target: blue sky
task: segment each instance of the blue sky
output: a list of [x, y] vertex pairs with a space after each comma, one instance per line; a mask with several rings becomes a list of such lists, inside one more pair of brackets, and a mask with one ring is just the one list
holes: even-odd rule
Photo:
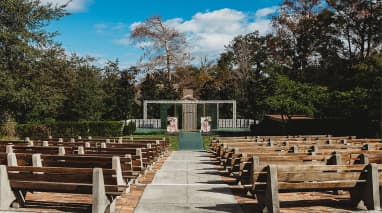
[[[98, 61], [98, 65], [102, 65], [107, 59], [112, 60], [119, 59], [122, 67], [128, 67], [135, 64], [141, 55], [141, 50], [130, 42], [128, 37], [132, 27], [138, 23], [153, 15], [159, 15], [169, 25], [186, 34], [192, 55], [197, 59], [206, 56], [210, 60], [215, 60], [224, 49], [225, 45], [237, 35], [259, 30], [261, 34], [271, 33], [270, 16], [276, 12], [281, 0], [190, 0], [186, 1], [164, 0], [140, 0], [136, 1], [120, 0], [72, 0], [66, 9], [73, 14], [53, 22], [47, 28], [52, 31], [57, 31], [61, 34], [55, 39], [69, 52], [73, 52], [83, 56], [88, 55], [96, 57]], [[69, 0], [41, 0], [42, 3], [63, 4]]]

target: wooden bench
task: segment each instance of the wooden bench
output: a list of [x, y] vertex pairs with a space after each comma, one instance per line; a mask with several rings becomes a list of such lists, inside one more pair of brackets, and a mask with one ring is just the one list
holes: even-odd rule
[[107, 212], [115, 212], [115, 201], [116, 197], [121, 195], [127, 186], [118, 185], [116, 177], [116, 171], [112, 169], [90, 168], [34, 167], [7, 167], [4, 165], [0, 165], [0, 208], [7, 209], [15, 202], [22, 206], [25, 202], [26, 191], [49, 192], [83, 194], [92, 194], [92, 212], [100, 213]]
[[[146, 167], [146, 165], [150, 163], [150, 156], [146, 155], [145, 149], [139, 148], [119, 148], [121, 149], [115, 148], [85, 148], [81, 147], [84, 155], [100, 156], [114, 156], [116, 155], [121, 157], [125, 157], [131, 155], [133, 162], [133, 170], [138, 171], [143, 171]], [[68, 155], [66, 154], [73, 155], [78, 154], [80, 148], [59, 146], [57, 147], [50, 146], [46, 147], [32, 146], [20, 146], [8, 145], [5, 147], [0, 145], [0, 152], [13, 153], [28, 153], [32, 154], [36, 153], [54, 155]]]
[[329, 144], [350, 144], [354, 145], [359, 144], [367, 144], [365, 143], [376, 144], [381, 143], [381, 139], [367, 138], [362, 139], [349, 137], [341, 137], [339, 138], [318, 138], [315, 140], [311, 140], [306, 138], [302, 139], [289, 138], [279, 139], [266, 139], [268, 140], [258, 138], [254, 139], [236, 140], [222, 140], [211, 144], [211, 148], [214, 153], [219, 153], [220, 149], [226, 146], [234, 146], [238, 147], [242, 145], [265, 146], [265, 145], [272, 146], [298, 145]]
[[368, 210], [380, 210], [380, 200], [379, 185], [380, 177], [378, 171], [382, 165], [373, 164], [363, 165], [341, 166], [336, 165], [316, 166], [305, 166], [301, 165], [295, 166], [282, 166], [270, 165], [258, 168], [252, 172], [254, 183], [253, 181], [251, 192], [255, 194], [261, 209], [265, 212], [280, 212], [280, 208], [279, 193], [288, 192], [320, 191], [337, 190], [345, 190], [350, 191], [351, 197], [351, 202], [353, 206], [357, 206], [362, 200]]
[[66, 156], [50, 155], [32, 154], [33, 166], [52, 167], [61, 167], [84, 168], [93, 168], [112, 169], [116, 170], [116, 176], [118, 185], [126, 185], [130, 179], [137, 178], [133, 174], [131, 162], [131, 158], [126, 157], [114, 156]]
[[102, 155], [112, 155], [112, 156], [116, 155], [121, 156], [130, 155], [132, 156], [134, 169], [141, 171], [145, 170], [146, 166], [150, 163], [148, 158], [144, 155], [145, 151], [144, 149], [140, 148], [85, 148], [84, 150], [84, 154], [87, 155], [97, 155], [95, 156]]
[[245, 146], [241, 147], [237, 147], [233, 149], [229, 149], [227, 148], [219, 159], [220, 159], [222, 165], [228, 165], [232, 164], [232, 156], [242, 153], [270, 153], [268, 154], [276, 153], [274, 154], [281, 153], [302, 153], [314, 155], [325, 155], [330, 154], [334, 152], [341, 153], [358, 153], [360, 154], [366, 151], [374, 150], [376, 151], [380, 151], [380, 145], [376, 149], [376, 145], [372, 147], [366, 144], [368, 146], [360, 145], [322, 145], [304, 146], [300, 146], [292, 145], [294, 146], [272, 147], [247, 147]]
[[35, 146], [15, 145], [8, 145], [6, 146], [0, 146], [0, 152], [5, 152], [10, 153], [8, 152], [21, 153], [32, 153], [51, 154], [58, 154], [62, 155], [69, 154], [73, 154], [75, 149], [72, 148], [74, 147], [54, 146], [45, 147], [41, 146]]
[[[159, 143], [129, 143], [121, 144], [117, 143], [93, 142], [56, 142], [42, 141], [38, 141], [31, 144], [26, 147], [42, 147], [40, 146], [48, 147], [65, 147], [65, 149], [74, 150], [81, 146], [88, 149], [93, 149], [98, 148], [105, 149], [110, 148], [125, 149], [134, 149], [141, 148], [143, 160], [143, 162], [146, 166], [151, 164], [155, 161], [157, 161], [162, 154], [162, 149]], [[30, 152], [33, 152], [32, 148], [24, 148], [20, 145], [16, 145], [18, 146], [14, 146], [14, 150], [20, 147], [19, 150], [24, 149], [20, 152], [26, 152], [24, 150], [30, 150]], [[49, 154], [54, 154], [55, 150], [51, 148], [52, 152], [50, 153], [45, 153], [48, 152], [45, 148], [43, 153]], [[133, 154], [132, 152], [128, 154]], [[34, 148], [37, 149], [39, 148]]]
[[27, 153], [0, 153], [0, 164], [11, 166], [23, 166], [46, 167], [60, 167], [83, 168], [95, 168], [112, 169], [116, 170], [117, 178], [119, 185], [123, 185], [131, 179], [135, 179], [138, 175], [134, 174], [132, 167], [132, 161], [131, 157], [107, 156], [89, 156], [67, 155], [63, 156], [55, 155], [48, 155], [36, 153], [35, 154]]
[[333, 153], [328, 155], [301, 155], [289, 154], [276, 156], [268, 155], [259, 155], [249, 156], [242, 158], [240, 162], [234, 166], [233, 173], [234, 175], [242, 185], [251, 184], [253, 181], [251, 173], [254, 170], [259, 167], [262, 167], [266, 165], [280, 165], [278, 166], [292, 165], [343, 165], [368, 164], [369, 162], [368, 157], [363, 154], [347, 155], [342, 155], [338, 153]]
[[38, 141], [40, 142], [35, 142], [33, 143], [33, 147], [40, 147], [42, 146], [47, 147], [51, 146], [56, 147], [63, 147], [76, 150], [78, 147], [91, 148], [96, 149], [94, 148], [98, 148], [105, 149], [110, 148], [125, 149], [123, 148], [130, 149], [134, 149], [141, 148], [143, 157], [145, 159], [144, 163], [146, 164], [150, 164], [154, 162], [155, 161], [157, 161], [161, 154], [161, 150], [160, 145], [156, 144], [144, 143], [130, 143], [126, 144], [98, 142], [58, 142]]
[[232, 176], [236, 178], [238, 183], [240, 182], [243, 185], [248, 184], [250, 176], [249, 173], [251, 166], [259, 166], [271, 164], [280, 165], [305, 165], [309, 164], [320, 165], [347, 165], [360, 164], [377, 163], [381, 162], [382, 156], [382, 151], [366, 151], [361, 153], [359, 152], [355, 152], [343, 153], [339, 152], [327, 153], [317, 153], [317, 155], [313, 155], [297, 153], [286, 153], [282, 154], [264, 153], [245, 153], [232, 156], [232, 163], [227, 170]]

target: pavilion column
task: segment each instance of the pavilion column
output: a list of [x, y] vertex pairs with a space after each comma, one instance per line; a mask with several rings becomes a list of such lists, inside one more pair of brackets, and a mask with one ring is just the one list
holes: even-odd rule
[[147, 117], [147, 103], [145, 100], [143, 103], [143, 119], [145, 119], [146, 121]]
[[233, 128], [236, 128], [236, 121], [237, 117], [236, 119], [237, 114], [236, 109], [237, 111], [236, 101], [234, 101], [233, 104]]
[[217, 127], [216, 127], [218, 130], [219, 126], [219, 103], [217, 103], [216, 113]]

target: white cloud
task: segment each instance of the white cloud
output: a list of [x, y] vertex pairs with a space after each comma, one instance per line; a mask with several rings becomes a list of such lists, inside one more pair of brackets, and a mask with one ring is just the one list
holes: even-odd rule
[[252, 32], [256, 31], [256, 30], [260, 32], [260, 34], [264, 34], [271, 33], [272, 31], [272, 27], [271, 20], [267, 19], [261, 19], [254, 22], [250, 23], [249, 23], [247, 27], [247, 31]]
[[130, 39], [128, 34], [126, 35], [124, 35], [124, 37], [120, 39], [112, 41], [114, 42], [114, 43], [122, 45], [131, 45], [132, 43]]
[[[226, 8], [218, 10], [196, 13], [190, 20], [186, 20], [179, 18], [170, 19], [165, 21], [166, 24], [173, 27], [179, 31], [186, 34], [192, 55], [197, 58], [206, 56], [211, 59], [217, 58], [224, 50], [226, 45], [236, 36], [249, 33], [258, 30], [261, 35], [272, 33], [272, 27], [270, 21], [269, 15], [276, 13], [279, 8], [275, 6], [273, 7], [258, 9], [255, 13], [249, 14], [237, 10]], [[131, 45], [127, 34], [124, 37], [114, 42], [116, 43], [126, 45]], [[130, 30], [132, 30], [143, 22], [135, 22], [130, 25]]]
[[115, 23], [98, 23], [93, 25], [93, 29], [94, 28], [96, 33], [101, 33], [99, 34], [108, 33], [118, 33], [126, 31], [128, 28], [129, 30], [130, 25], [122, 22], [117, 22]]
[[115, 24], [112, 28], [114, 30], [118, 31], [123, 30], [129, 27], [129, 25], [122, 22], [119, 22]]
[[186, 33], [191, 47], [192, 54], [197, 57], [204, 56], [215, 58], [224, 50], [224, 46], [229, 44], [229, 43], [236, 35], [245, 34], [258, 30], [262, 36], [273, 31], [272, 30], [270, 20], [267, 16], [276, 12], [278, 7], [271, 7], [269, 8], [265, 8], [258, 10], [254, 16], [240, 11], [227, 8], [203, 13], [196, 13], [191, 20], [184, 20], [180, 18], [171, 19], [166, 21], [166, 24], [172, 26], [181, 32]]
[[130, 28], [131, 32], [133, 30], [141, 24], [143, 23], [141, 22], [135, 22], [131, 24], [129, 28]]
[[41, 4], [46, 4], [51, 3], [54, 5], [60, 6], [69, 3], [66, 8], [69, 12], [78, 12], [85, 11], [92, 0], [41, 0]]
[[144, 41], [136, 43], [132, 42], [130, 39], [129, 35], [125, 35], [123, 38], [116, 40], [113, 41], [113, 43], [122, 45], [127, 46], [133, 45], [138, 48], [144, 48], [149, 47], [153, 45], [153, 42], [149, 41]]
[[256, 11], [256, 14], [255, 14], [257, 18], [267, 17], [268, 16], [273, 14], [277, 12], [279, 7], [277, 6], [272, 6], [274, 7], [263, 8]]
[[98, 23], [100, 24], [95, 24], [94, 27], [97, 33], [103, 33], [108, 27], [108, 25], [104, 23]]
[[138, 42], [140, 43], [136, 44], [136, 47], [143, 48], [149, 47], [153, 46], [154, 43], [150, 41], [145, 41], [147, 42]]

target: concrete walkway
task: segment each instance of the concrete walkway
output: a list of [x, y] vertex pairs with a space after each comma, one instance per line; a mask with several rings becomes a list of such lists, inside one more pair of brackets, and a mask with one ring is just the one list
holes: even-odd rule
[[224, 212], [241, 213], [242, 211], [231, 193], [228, 185], [224, 184], [216, 168], [214, 168], [214, 162], [209, 159], [209, 154], [203, 151], [174, 151], [169, 157], [161, 168], [157, 173], [152, 183], [147, 186], [135, 211], [137, 213], [150, 213], [154, 212], [173, 213], [189, 213], [193, 212], [197, 213], [202, 212], [208, 213], [217, 212]]

